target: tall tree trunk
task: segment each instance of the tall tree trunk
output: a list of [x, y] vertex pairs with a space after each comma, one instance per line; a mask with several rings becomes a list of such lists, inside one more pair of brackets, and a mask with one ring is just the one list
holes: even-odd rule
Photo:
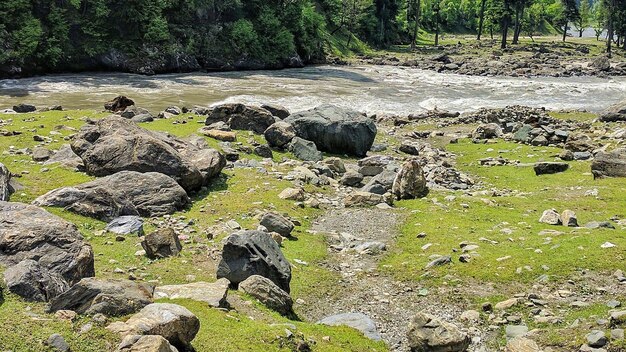
[[520, 23], [520, 10], [518, 7], [516, 10], [515, 24], [514, 27], [514, 32], [512, 44], [516, 45], [517, 43], [518, 45], [519, 35], [519, 31], [521, 26]]
[[481, 40], [482, 31], [483, 31], [484, 16], [486, 4], [486, 0], [482, 0], [481, 2], [481, 6], [479, 18], [479, 24], [477, 40]]
[[507, 46], [507, 41], [508, 31], [510, 23], [510, 17], [508, 13], [508, 5], [506, 8], [506, 14], [503, 19], [502, 28], [502, 38], [501, 49], [505, 49]]
[[415, 18], [415, 22], [412, 39], [411, 46], [412, 49], [415, 49], [416, 47], [417, 36], [419, 28], [419, 22], [421, 15], [421, 0], [417, 0], [416, 4], [414, 1], [415, 8], [414, 11]]
[[568, 26], [568, 22], [566, 22], [563, 29], [563, 36], [562, 41], [565, 42], [566, 40]]
[[582, 38], [583, 36], [584, 28], [581, 27], [580, 31], [579, 29], [579, 38]]
[[607, 53], [609, 58], [611, 58], [612, 54], [612, 50], [613, 30], [613, 21], [611, 16], [609, 16], [608, 22], [608, 26], [607, 45]]

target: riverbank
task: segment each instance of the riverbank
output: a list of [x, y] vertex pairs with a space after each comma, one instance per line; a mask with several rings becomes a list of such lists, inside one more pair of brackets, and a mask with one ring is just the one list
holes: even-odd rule
[[499, 41], [490, 39], [479, 41], [460, 36], [457, 40], [448, 38], [442, 46], [419, 46], [414, 50], [399, 47], [396, 51], [380, 52], [350, 59], [345, 63], [401, 66], [462, 75], [512, 77], [597, 77], [606, 78], [626, 75], [626, 59], [622, 50], [618, 48], [610, 60], [604, 52], [604, 43], [588, 38], [568, 38], [568, 42], [562, 42], [554, 38], [537, 38], [537, 42], [525, 40], [516, 45], [510, 45], [507, 49], [501, 50]]

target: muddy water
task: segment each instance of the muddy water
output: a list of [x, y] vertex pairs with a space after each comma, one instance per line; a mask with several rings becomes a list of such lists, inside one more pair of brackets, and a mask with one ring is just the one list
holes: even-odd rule
[[382, 112], [413, 113], [435, 108], [457, 111], [469, 111], [484, 107], [500, 107], [517, 104], [554, 109], [586, 109], [592, 111], [600, 111], [610, 105], [626, 98], [626, 78], [601, 79], [597, 78], [504, 78], [464, 76], [390, 66], [358, 66], [352, 67], [317, 66], [300, 69], [274, 71], [174, 74], [148, 77], [128, 74], [106, 73], [54, 75], [16, 80], [0, 80], [0, 109], [22, 102], [43, 106], [60, 104], [69, 109], [101, 109], [102, 103], [120, 94], [131, 96], [141, 106], [156, 112], [170, 105], [187, 106], [210, 105], [222, 102], [279, 103], [294, 111], [304, 110], [323, 103], [331, 103], [353, 108], [370, 113]]

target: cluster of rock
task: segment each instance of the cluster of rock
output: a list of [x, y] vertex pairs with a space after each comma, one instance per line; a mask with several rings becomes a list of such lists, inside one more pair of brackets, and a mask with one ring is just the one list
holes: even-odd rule
[[[441, 53], [433, 55], [431, 51], [416, 54], [417, 58], [412, 58], [403, 60], [387, 55], [383, 57], [361, 57], [360, 61], [369, 64], [411, 67], [434, 71], [477, 76], [508, 76], [512, 77], [535, 76], [565, 77], [576, 76], [621, 76], [626, 74], [626, 64], [622, 62], [612, 64], [610, 59], [606, 56], [598, 56], [592, 59], [576, 57], [590, 53], [589, 46], [572, 44], [556, 47], [543, 44], [531, 44], [512, 47], [502, 50], [493, 50], [490, 44], [473, 44], [455, 45], [440, 47]], [[487, 57], [476, 57], [476, 50], [491, 50], [491, 55]]]

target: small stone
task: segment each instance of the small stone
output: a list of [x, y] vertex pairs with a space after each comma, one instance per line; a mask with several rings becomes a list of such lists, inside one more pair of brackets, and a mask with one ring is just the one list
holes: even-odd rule
[[70, 351], [70, 347], [61, 335], [57, 334], [53, 334], [47, 339], [46, 343], [53, 351], [58, 352], [68, 352]]
[[607, 344], [608, 340], [606, 337], [604, 332], [599, 330], [593, 330], [593, 331], [588, 334], [587, 334], [586, 338], [587, 342], [590, 347], [594, 347], [596, 348], [605, 346]]

